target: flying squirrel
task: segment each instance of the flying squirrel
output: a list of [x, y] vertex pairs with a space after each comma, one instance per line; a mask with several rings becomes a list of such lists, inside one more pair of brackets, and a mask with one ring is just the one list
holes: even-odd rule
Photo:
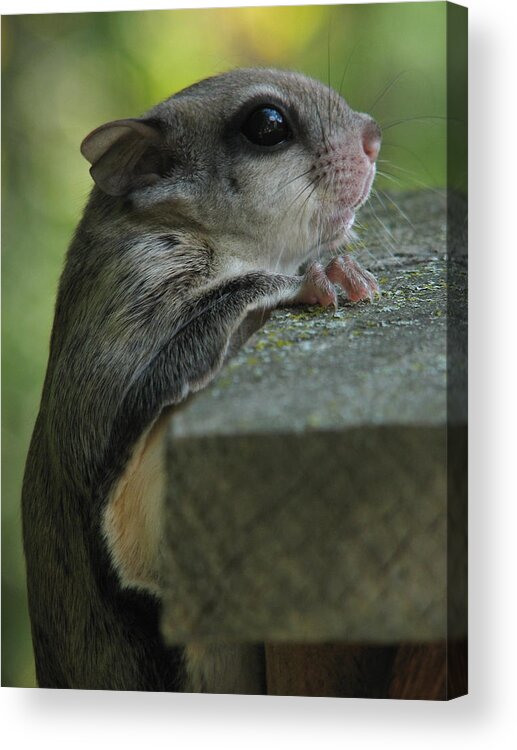
[[380, 128], [369, 115], [353, 111], [334, 90], [299, 73], [266, 69], [238, 69], [195, 83], [152, 108], [143, 117], [109, 122], [88, 134], [81, 146], [95, 184], [68, 252], [58, 291], [47, 372], [25, 471], [22, 506], [29, 603], [38, 684], [42, 687], [163, 691], [264, 692], [260, 647], [226, 644], [167, 648], [159, 628], [162, 538], [163, 446], [168, 419], [189, 396], [208, 385], [237, 346], [256, 326], [255, 317], [280, 305], [305, 304], [336, 305], [338, 287], [355, 303], [379, 292], [375, 278], [342, 250], [351, 234], [355, 213], [369, 195], [381, 142]]

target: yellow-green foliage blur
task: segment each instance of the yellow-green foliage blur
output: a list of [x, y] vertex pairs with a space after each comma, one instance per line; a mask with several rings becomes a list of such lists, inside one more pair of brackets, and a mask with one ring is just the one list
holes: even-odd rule
[[20, 527], [20, 490], [26, 452], [37, 410], [46, 363], [55, 292], [65, 252], [91, 186], [87, 163], [78, 152], [83, 136], [107, 120], [140, 115], [153, 104], [197, 80], [234, 67], [255, 65], [294, 68], [339, 88], [354, 109], [371, 112], [386, 129], [378, 184], [383, 190], [445, 185], [445, 83], [445, 3], [413, 3], [405, 4], [130, 12], [18, 16], [3, 17], [3, 190], [2, 194], [3, 238], [3, 530], [2, 683], [8, 686], [34, 686], [34, 675], [27, 613]]

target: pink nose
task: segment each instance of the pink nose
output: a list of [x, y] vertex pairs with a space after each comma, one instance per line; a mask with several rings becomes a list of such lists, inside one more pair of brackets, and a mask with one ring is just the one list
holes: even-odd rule
[[370, 121], [364, 127], [362, 135], [362, 139], [363, 149], [366, 155], [373, 164], [377, 160], [381, 145], [381, 133], [379, 127], [374, 121]]

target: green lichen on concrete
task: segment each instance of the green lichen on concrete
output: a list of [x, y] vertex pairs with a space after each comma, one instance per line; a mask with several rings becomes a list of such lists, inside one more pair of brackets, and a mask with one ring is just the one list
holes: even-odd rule
[[[411, 226], [406, 222], [397, 223], [400, 216], [394, 207], [393, 215], [399, 217], [392, 228], [401, 252], [378, 257], [369, 265], [380, 281], [381, 295], [373, 301], [353, 305], [340, 296], [338, 308], [297, 307], [275, 310], [266, 323], [225, 367], [213, 383], [178, 420], [178, 430], [203, 433], [211, 430], [223, 432], [328, 428], [337, 429], [349, 424], [414, 422], [435, 423], [446, 418], [446, 374], [448, 270], [445, 248], [444, 202], [440, 195], [426, 196], [410, 194], [403, 205], [403, 212], [411, 217]], [[459, 260], [453, 279], [457, 295], [466, 285], [466, 269]]]

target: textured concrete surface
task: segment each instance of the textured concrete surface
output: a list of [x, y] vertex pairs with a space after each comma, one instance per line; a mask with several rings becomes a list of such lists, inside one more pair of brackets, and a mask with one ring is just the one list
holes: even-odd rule
[[393, 267], [389, 272], [381, 270], [382, 297], [373, 304], [343, 305], [336, 311], [318, 308], [304, 308], [274, 311], [271, 319], [227, 367], [210, 389], [177, 418], [175, 434], [182, 437], [196, 435], [337, 429], [365, 424], [444, 424], [446, 407], [446, 275], [444, 260], [433, 259], [423, 263]]
[[[387, 196], [362, 215], [363, 239], [353, 248], [379, 279], [383, 295], [376, 301], [352, 306], [343, 300], [337, 312], [315, 308], [278, 310], [224, 369], [214, 383], [174, 417], [169, 446], [168, 548], [165, 567], [164, 632], [173, 643], [193, 639], [267, 640], [335, 640], [382, 642], [444, 638], [447, 628], [447, 520], [448, 516], [447, 419], [452, 407], [447, 390], [447, 353], [454, 347], [457, 355], [465, 340], [464, 297], [466, 270], [460, 241], [454, 243], [454, 257], [446, 255], [446, 212], [443, 194], [415, 193], [393, 199]], [[449, 633], [461, 635], [464, 626], [460, 615], [452, 621], [449, 613]], [[460, 579], [466, 541], [454, 550]], [[454, 513], [454, 529], [461, 530], [465, 515]], [[462, 398], [454, 409], [459, 423], [464, 419]], [[460, 303], [450, 310], [451, 287]], [[455, 601], [453, 611], [463, 612], [463, 601]]]

